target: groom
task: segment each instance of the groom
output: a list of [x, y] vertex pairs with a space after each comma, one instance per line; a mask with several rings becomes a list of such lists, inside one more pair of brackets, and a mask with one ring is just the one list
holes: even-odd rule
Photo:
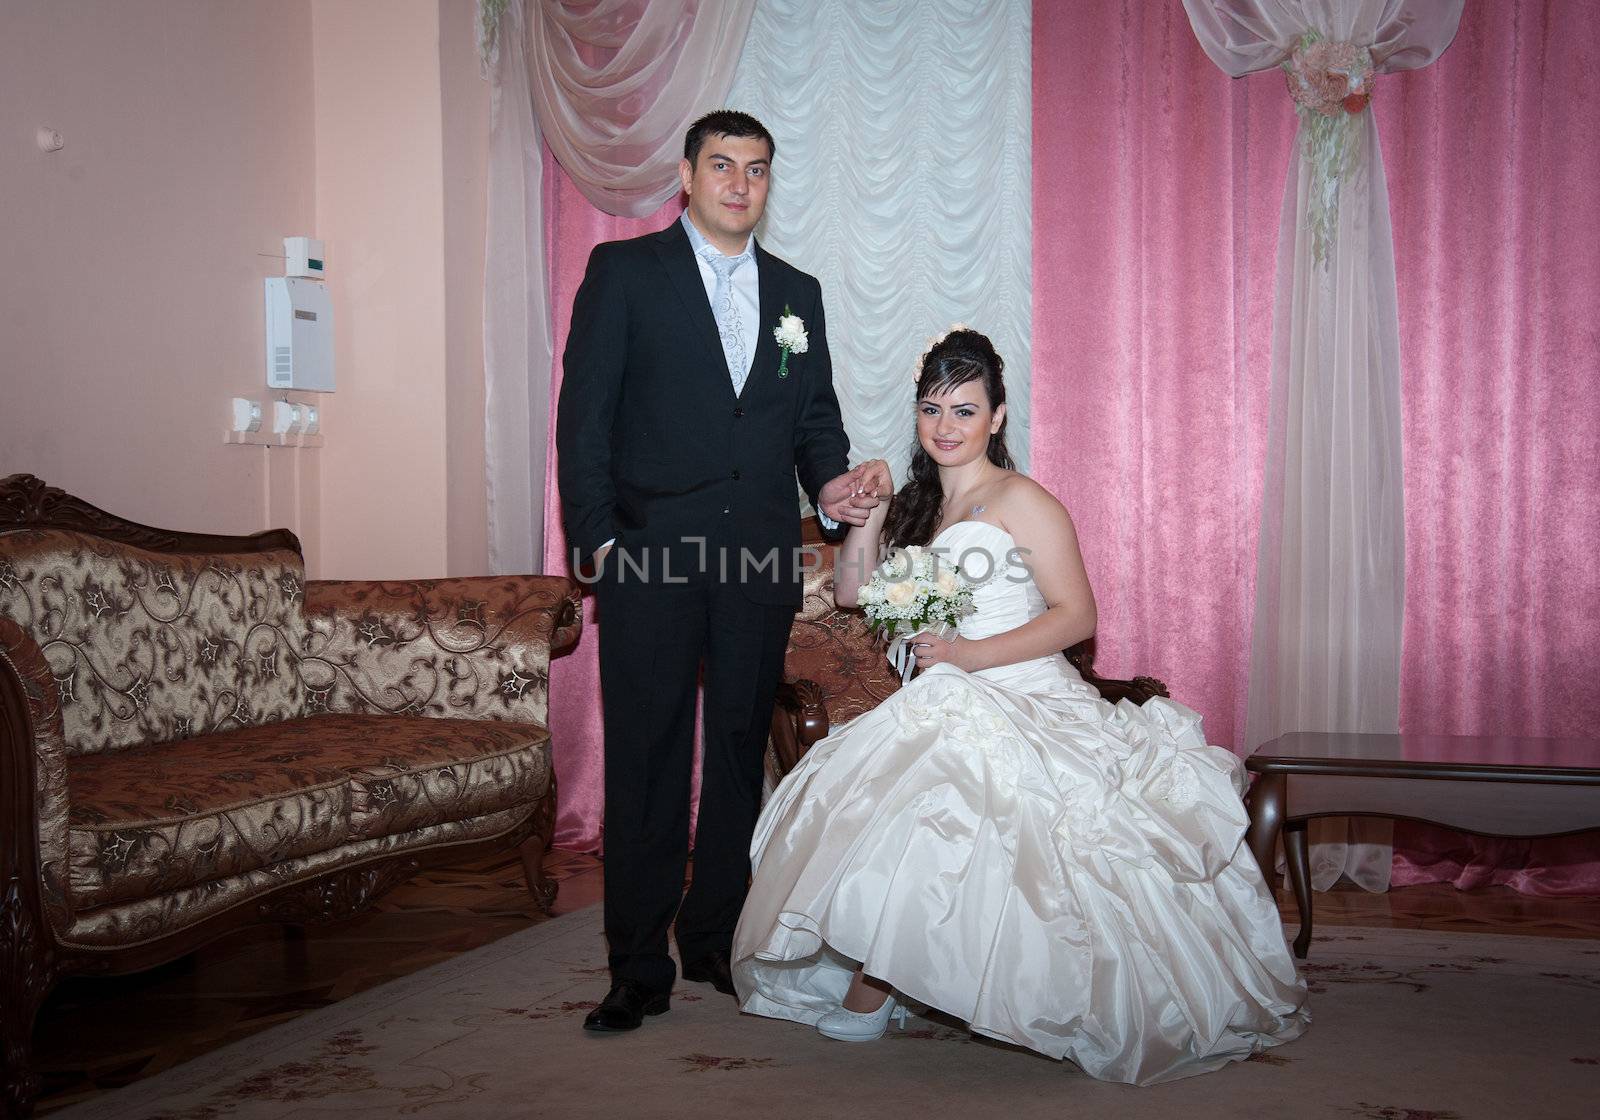
[[[848, 448], [833, 385], [819, 283], [756, 245], [753, 234], [767, 197], [775, 144], [767, 129], [745, 113], [717, 110], [692, 124], [679, 171], [688, 203], [682, 218], [656, 234], [596, 246], [574, 303], [557, 416], [558, 482], [574, 570], [592, 560], [600, 619], [600, 665], [605, 734], [605, 922], [613, 987], [583, 1025], [593, 1031], [628, 1031], [667, 1009], [676, 969], [666, 950], [673, 922], [685, 978], [734, 994], [728, 952], [749, 879], [748, 851], [758, 810], [765, 740], [793, 616], [801, 601], [796, 476], [829, 525], [863, 523], [885, 483], [874, 466], [847, 471]], [[692, 885], [684, 895], [696, 687], [702, 680], [704, 757]], [[787, 346], [774, 336], [781, 317], [793, 315], [803, 336], [786, 329]]]

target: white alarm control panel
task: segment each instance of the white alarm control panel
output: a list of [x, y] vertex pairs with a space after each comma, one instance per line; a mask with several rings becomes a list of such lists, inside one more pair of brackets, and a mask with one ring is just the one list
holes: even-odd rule
[[276, 389], [321, 392], [335, 391], [332, 302], [325, 284], [316, 280], [287, 277], [273, 277], [265, 279], [266, 371], [268, 388]]

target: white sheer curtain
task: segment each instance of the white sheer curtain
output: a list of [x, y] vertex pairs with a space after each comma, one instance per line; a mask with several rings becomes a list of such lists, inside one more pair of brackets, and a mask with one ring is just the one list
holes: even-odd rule
[[913, 443], [912, 388], [914, 367], [930, 336], [962, 321], [991, 335], [1006, 362], [1010, 447], [1024, 467], [1027, 461], [1031, 357], [1031, 3], [1021, 0], [759, 0], [728, 102], [761, 118], [779, 145], [761, 243], [822, 280], [837, 385], [854, 459], [883, 455], [903, 479]]
[[484, 0], [480, 7], [481, 51], [484, 76], [491, 81], [491, 122], [487, 192], [484, 302], [485, 448], [489, 530], [489, 565], [492, 573], [535, 573], [543, 570], [543, 510], [546, 478], [552, 338], [543, 233], [541, 138], [529, 90], [523, 0]]
[[[1397, 732], [1404, 567], [1398, 320], [1392, 237], [1385, 179], [1373, 112], [1366, 108], [1351, 116], [1336, 171], [1310, 149], [1307, 132], [1330, 123], [1307, 117], [1287, 176], [1280, 231], [1272, 370], [1272, 405], [1262, 511], [1246, 734], [1250, 750], [1287, 730]], [[1449, 45], [1460, 17], [1462, 0], [1184, 0], [1194, 32], [1210, 58], [1232, 77], [1283, 64], [1308, 30], [1328, 41], [1369, 48], [1377, 74], [1427, 65]], [[1312, 884], [1324, 890], [1344, 874], [1371, 891], [1387, 889], [1392, 861], [1387, 822], [1331, 821], [1312, 832]]]
[[654, 212], [677, 192], [683, 133], [696, 117], [722, 104], [747, 31], [755, 0], [480, 0], [476, 14], [485, 75], [493, 82], [485, 282], [486, 457], [491, 571], [541, 570], [552, 337], [543, 240], [541, 137], [590, 202], [608, 213], [638, 217]]

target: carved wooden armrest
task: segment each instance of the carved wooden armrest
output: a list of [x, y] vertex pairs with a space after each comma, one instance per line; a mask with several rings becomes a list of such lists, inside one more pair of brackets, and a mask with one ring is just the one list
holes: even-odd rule
[[482, 718], [547, 723], [550, 655], [574, 644], [582, 625], [577, 585], [567, 578], [551, 576], [500, 576], [407, 581], [309, 581], [306, 586], [306, 631], [300, 664], [308, 711], [382, 712], [461, 718]]
[[1093, 672], [1093, 663], [1095, 652], [1094, 639], [1090, 638], [1071, 647], [1064, 652], [1067, 659], [1074, 666], [1085, 681], [1096, 688], [1104, 699], [1114, 704], [1126, 699], [1138, 706], [1156, 696], [1171, 697], [1164, 682], [1148, 676], [1137, 676], [1130, 680], [1103, 678]]
[[781, 773], [787, 774], [811, 746], [826, 736], [829, 730], [829, 720], [821, 688], [814, 681], [803, 679], [783, 682], [779, 685], [772, 724], [772, 740]]

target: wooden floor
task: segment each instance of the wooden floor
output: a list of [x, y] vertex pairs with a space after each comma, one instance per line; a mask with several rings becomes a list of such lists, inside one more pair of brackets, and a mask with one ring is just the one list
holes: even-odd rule
[[[424, 874], [386, 896], [371, 913], [294, 938], [272, 928], [236, 936], [162, 968], [130, 977], [64, 981], [41, 1014], [35, 1039], [44, 1081], [41, 1114], [147, 1076], [258, 1031], [482, 945], [544, 919], [532, 905], [514, 852]], [[1541, 899], [1497, 887], [1463, 893], [1441, 884], [1370, 894], [1355, 888], [1316, 895], [1317, 925], [1352, 925], [1600, 939], [1600, 898]], [[601, 900], [602, 870], [595, 857], [557, 850], [547, 864], [561, 884], [556, 914], [571, 912]], [[1293, 899], [1280, 892], [1280, 907], [1294, 929]]]

